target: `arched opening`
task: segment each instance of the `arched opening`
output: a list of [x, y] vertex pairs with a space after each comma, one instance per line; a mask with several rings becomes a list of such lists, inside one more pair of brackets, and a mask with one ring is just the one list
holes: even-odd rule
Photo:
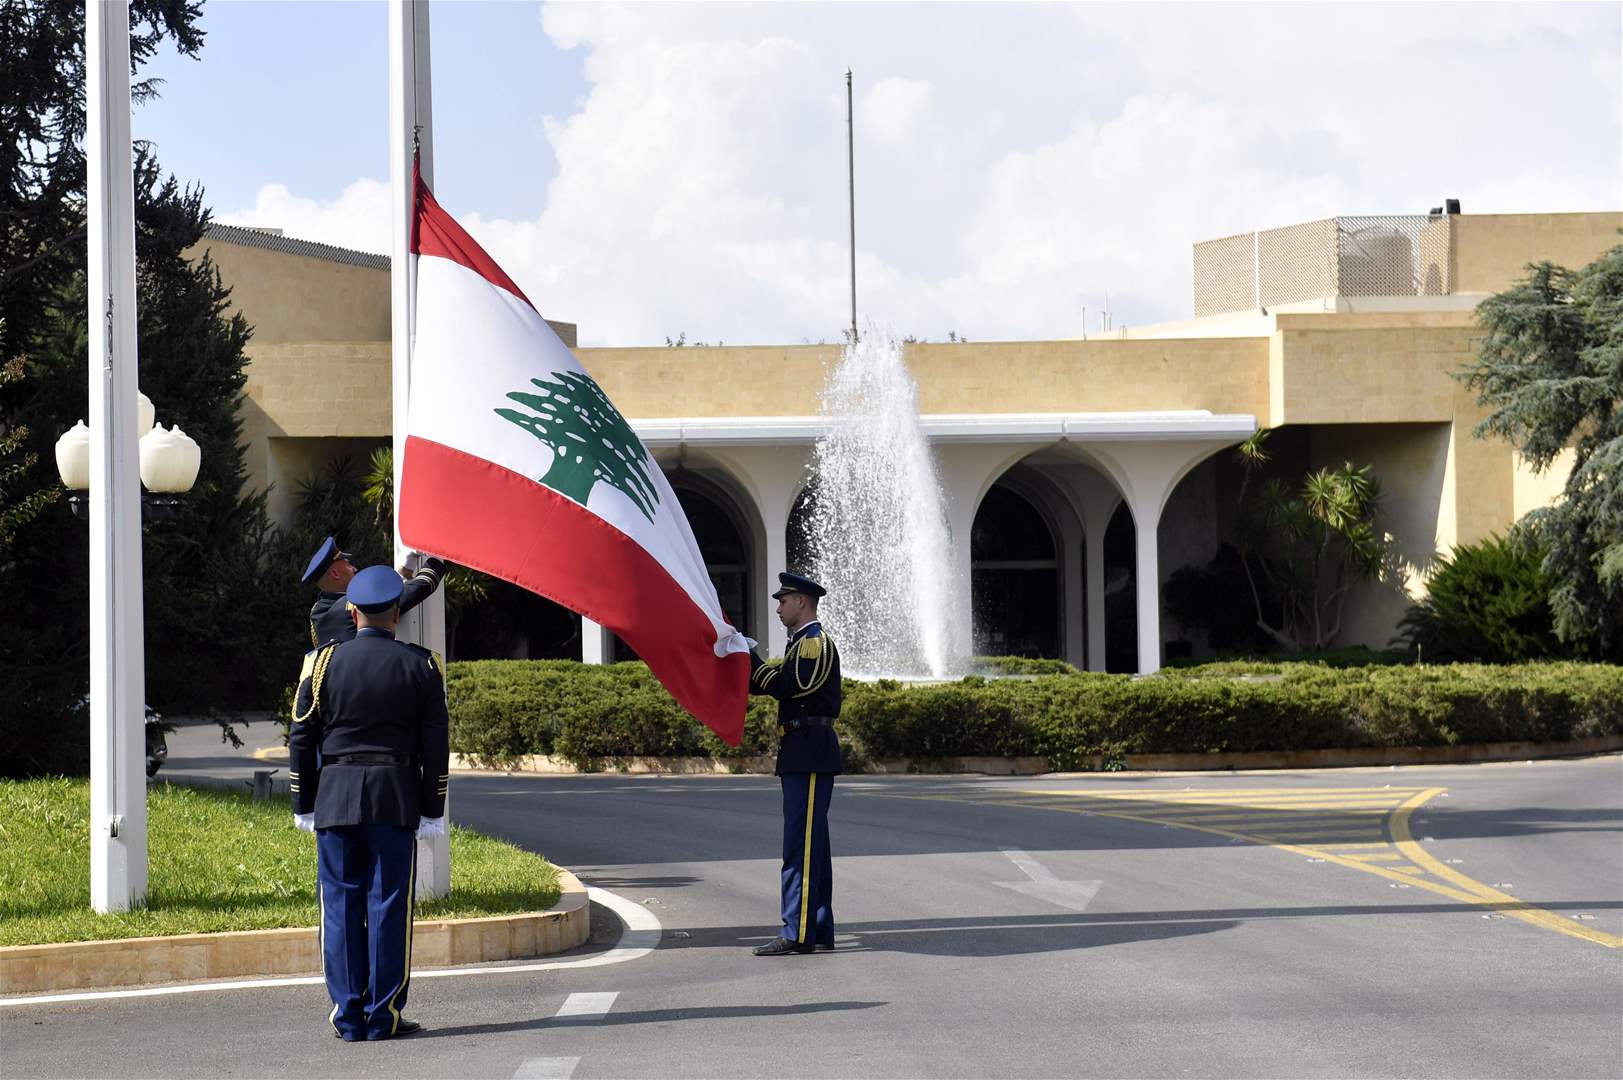
[[988, 491], [976, 513], [971, 534], [971, 592], [975, 649], [978, 654], [1057, 658], [1063, 654], [1061, 635], [1061, 595], [1056, 537], [1050, 524], [1031, 501], [1002, 481]]
[[1137, 594], [1136, 537], [1135, 524], [1128, 506], [1124, 502], [1114, 512], [1105, 533], [1104, 543], [1105, 671], [1116, 673], [1139, 671]]
[[[774, 574], [781, 569], [804, 574], [813, 573], [815, 553], [811, 524], [816, 504], [817, 492], [815, 481], [806, 484], [795, 499], [788, 516], [785, 539], [787, 567], [768, 569]], [[772, 581], [775, 588], [776, 582], [775, 576]]]

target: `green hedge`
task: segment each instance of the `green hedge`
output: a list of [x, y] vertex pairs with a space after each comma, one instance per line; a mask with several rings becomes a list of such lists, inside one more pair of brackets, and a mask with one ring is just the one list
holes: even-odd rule
[[[846, 681], [841, 733], [850, 769], [872, 759], [911, 758], [916, 761], [961, 756], [1041, 756], [1056, 770], [1082, 769], [1099, 756], [1111, 760], [1138, 753], [1202, 753], [1564, 740], [1623, 733], [1623, 667], [1571, 663], [1338, 668], [1312, 663], [1232, 663], [1171, 669], [1147, 678], [1079, 672], [998, 679], [976, 676], [939, 684]], [[552, 754], [589, 769], [635, 755], [707, 756], [736, 763], [743, 756], [770, 752], [775, 742], [775, 702], [752, 697], [742, 747], [728, 748], [680, 709], [640, 662], [596, 666], [567, 661], [476, 661], [449, 665], [453, 749], [483, 764], [502, 767], [527, 754]]]

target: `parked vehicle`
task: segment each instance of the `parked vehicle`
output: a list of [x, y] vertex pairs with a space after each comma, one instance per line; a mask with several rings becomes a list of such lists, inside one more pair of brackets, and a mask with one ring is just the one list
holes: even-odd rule
[[[166, 733], [173, 728], [149, 705], [144, 705], [145, 749], [145, 771], [148, 778], [153, 777], [163, 766], [167, 760], [168, 753]], [[75, 718], [88, 724], [90, 699], [86, 696], [80, 700], [74, 711]]]

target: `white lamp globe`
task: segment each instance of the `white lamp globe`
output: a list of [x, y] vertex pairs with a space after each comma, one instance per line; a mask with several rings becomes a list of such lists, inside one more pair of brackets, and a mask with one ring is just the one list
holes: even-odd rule
[[155, 419], [155, 410], [152, 402], [145, 394], [138, 391], [137, 400], [138, 419], [137, 430], [138, 439], [143, 438], [153, 427]]
[[177, 494], [189, 491], [194, 484], [200, 467], [200, 447], [178, 427], [167, 429], [158, 423], [140, 441], [139, 448], [141, 480], [148, 490], [155, 493]]
[[59, 475], [64, 487], [71, 491], [87, 491], [90, 486], [90, 432], [84, 421], [80, 420], [76, 425], [61, 435], [56, 444], [55, 451]]

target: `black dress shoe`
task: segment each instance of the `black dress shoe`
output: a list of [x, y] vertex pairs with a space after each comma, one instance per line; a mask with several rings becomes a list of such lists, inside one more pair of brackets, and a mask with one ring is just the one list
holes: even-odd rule
[[769, 943], [753, 948], [753, 954], [757, 956], [777, 956], [793, 954], [808, 954], [814, 952], [815, 946], [811, 943], [800, 943], [779, 937]]
[[[380, 1041], [384, 1039], [402, 1037], [411, 1035], [421, 1030], [421, 1023], [403, 1017], [398, 1020], [393, 1035], [369, 1035], [365, 1037], [367, 1041]], [[335, 1030], [335, 1035], [339, 1034]], [[361, 1041], [357, 1039], [352, 1041]]]
[[835, 950], [835, 945], [831, 943], [818, 943], [815, 947], [816, 952], [831, 952]]

